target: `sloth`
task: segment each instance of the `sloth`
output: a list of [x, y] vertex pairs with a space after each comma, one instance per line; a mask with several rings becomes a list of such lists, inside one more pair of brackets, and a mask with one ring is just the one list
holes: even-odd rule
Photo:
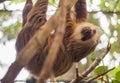
[[[99, 28], [95, 25], [86, 21], [87, 19], [87, 13], [86, 4], [86, 0], [78, 0], [71, 9], [71, 10], [67, 12], [66, 25], [66, 27], [64, 37], [59, 50], [53, 67], [53, 71], [55, 76], [59, 76], [65, 73], [70, 69], [74, 62], [78, 62], [83, 58], [87, 56], [94, 51], [98, 43], [99, 38], [100, 34], [99, 32]], [[44, 63], [46, 57], [48, 53], [50, 47], [53, 41], [55, 34], [55, 33], [51, 34], [50, 34], [46, 41], [44, 46], [40, 49], [39, 50], [29, 63], [26, 66], [26, 67], [31, 73], [37, 79]], [[16, 50], [18, 54], [21, 50], [28, 42], [37, 31], [39, 28], [40, 30], [40, 25], [38, 25], [37, 24], [35, 28], [35, 24], [34, 23], [34, 27], [28, 27], [24, 28], [24, 27], [22, 29], [18, 35], [16, 42]], [[27, 22], [25, 21], [23, 25], [25, 27], [27, 23], [28, 22], [32, 20], [31, 19], [27, 19]], [[29, 4], [31, 4], [31, 0], [28, 0], [26, 3], [26, 5]], [[40, 0], [38, 0], [37, 3], [37, 4], [41, 4], [39, 1], [43, 2]], [[29, 14], [22, 14], [25, 15], [29, 18]], [[45, 21], [41, 24], [42, 25], [45, 23], [46, 19], [42, 19]], [[28, 12], [24, 12], [29, 10], [26, 9], [24, 11], [23, 13], [27, 13]], [[35, 13], [37, 12], [37, 8], [36, 11], [31, 13]], [[40, 6], [44, 5], [45, 7], [45, 4], [43, 4]], [[30, 9], [29, 6], [28, 9]], [[44, 14], [43, 18], [45, 16]]]

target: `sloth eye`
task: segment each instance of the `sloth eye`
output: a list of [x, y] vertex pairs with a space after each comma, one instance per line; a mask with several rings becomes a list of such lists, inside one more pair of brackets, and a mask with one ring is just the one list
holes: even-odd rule
[[96, 32], [96, 30], [93, 30], [93, 34], [97, 33]]
[[90, 27], [83, 27], [82, 31], [80, 32], [84, 35], [87, 34], [91, 34], [92, 30], [91, 31]]
[[81, 40], [84, 41], [91, 39], [94, 33], [96, 33], [96, 31], [91, 29], [90, 27], [84, 27], [81, 32], [83, 36]]

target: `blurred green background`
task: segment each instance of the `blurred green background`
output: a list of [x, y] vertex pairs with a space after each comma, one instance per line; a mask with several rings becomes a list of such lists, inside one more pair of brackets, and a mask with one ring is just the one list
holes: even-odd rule
[[[88, 16], [88, 21], [100, 27], [100, 29], [99, 27], [101, 33], [100, 40], [95, 52], [88, 57], [80, 61], [79, 70], [81, 72], [85, 69], [94, 61], [96, 57], [100, 57], [103, 51], [106, 47], [109, 41], [111, 43], [112, 47], [111, 46], [111, 50], [108, 54], [96, 69], [95, 71], [91, 73], [91, 75], [95, 75], [100, 74], [99, 72], [106, 70], [113, 67], [117, 67], [112, 71], [107, 74], [108, 75], [103, 76], [103, 79], [96, 80], [99, 82], [104, 81], [111, 83], [120, 83], [120, 0], [87, 0], [87, 9], [89, 13]], [[21, 25], [22, 19], [21, 17], [23, 6], [24, 8], [25, 0], [10, 0], [12, 1], [7, 1], [0, 3], [0, 79], [3, 77], [9, 66], [14, 60], [16, 55], [15, 48], [14, 43], [15, 45], [15, 40], [19, 31], [21, 30]], [[57, 7], [58, 1], [59, 0], [49, 0], [49, 5], [47, 15], [48, 18], [54, 13]], [[74, 78], [74, 70], [75, 72], [74, 66], [68, 73], [63, 76], [62, 76], [57, 79], [61, 79], [65, 78], [65, 80], [71, 79]], [[29, 77], [29, 74], [24, 68], [22, 74], [21, 72], [17, 79], [24, 79], [24, 80]], [[32, 1], [35, 3], [35, 0]], [[67, 78], [66, 76], [67, 74]]]

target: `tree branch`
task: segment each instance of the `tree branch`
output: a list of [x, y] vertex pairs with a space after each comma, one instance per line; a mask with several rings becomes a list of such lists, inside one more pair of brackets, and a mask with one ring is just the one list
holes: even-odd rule
[[97, 58], [86, 70], [82, 73], [81, 73], [79, 78], [71, 81], [71, 83], [77, 83], [81, 81], [83, 78], [84, 80], [84, 76], [85, 77], [94, 70], [97, 65], [99, 65], [99, 64], [101, 61], [107, 54], [110, 50], [111, 46], [112, 45], [108, 44], [106, 49], [102, 54], [102, 58]]
[[[30, 40], [24, 48], [17, 54], [17, 58], [16, 59], [13, 63], [9, 68], [7, 73], [3, 79], [2, 78], [2, 83], [13, 83], [14, 80], [23, 67], [27, 65], [33, 57], [34, 57], [38, 50], [42, 48], [41, 46], [44, 45], [44, 44], [46, 40], [50, 34], [51, 31], [56, 28], [58, 23], [57, 22], [58, 17], [60, 12], [59, 8], [54, 15], [40, 28]], [[76, 0], [64, 0], [66, 1], [65, 6], [67, 9], [71, 8], [74, 3], [73, 2], [73, 1], [75, 2]], [[37, 6], [34, 6], [30, 12], [30, 14], [34, 14], [34, 10], [36, 10], [35, 7]], [[36, 3], [37, 5], [39, 4], [37, 3]], [[24, 25], [27, 26], [27, 24]], [[68, 3], [69, 1], [69, 5]], [[54, 60], [53, 61], [54, 63]]]
[[0, 3], [2, 3], [6, 1], [11, 1], [9, 0], [0, 0]]
[[89, 83], [94, 80], [101, 76], [105, 75], [106, 74], [116, 68], [114, 67], [106, 71], [101, 74], [89, 79], [89, 80], [86, 81], [86, 83]]
[[112, 45], [108, 44], [106, 50], [102, 53], [102, 57], [101, 58], [97, 58], [94, 62], [95, 63], [91, 64], [92, 65], [88, 68], [87, 69], [86, 71], [81, 74], [83, 77], [86, 77], [90, 72], [94, 70], [97, 65], [99, 65], [99, 64], [101, 61], [107, 54], [110, 50], [111, 46]]

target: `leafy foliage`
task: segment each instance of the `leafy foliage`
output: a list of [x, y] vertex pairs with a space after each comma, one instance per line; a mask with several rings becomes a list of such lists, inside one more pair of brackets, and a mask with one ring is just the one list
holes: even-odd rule
[[27, 0], [12, 0], [11, 3], [18, 3], [25, 2]]
[[108, 67], [106, 66], [101, 66], [97, 67], [94, 71], [95, 74], [98, 75], [108, 70]]
[[49, 3], [50, 1], [51, 5], [54, 5], [55, 4], [55, 0], [50, 0]]
[[17, 34], [20, 26], [21, 26], [21, 24], [18, 20], [17, 22], [13, 24], [9, 24], [11, 25], [5, 27], [3, 30], [4, 37], [5, 35], [9, 41], [10, 40], [16, 37]]

